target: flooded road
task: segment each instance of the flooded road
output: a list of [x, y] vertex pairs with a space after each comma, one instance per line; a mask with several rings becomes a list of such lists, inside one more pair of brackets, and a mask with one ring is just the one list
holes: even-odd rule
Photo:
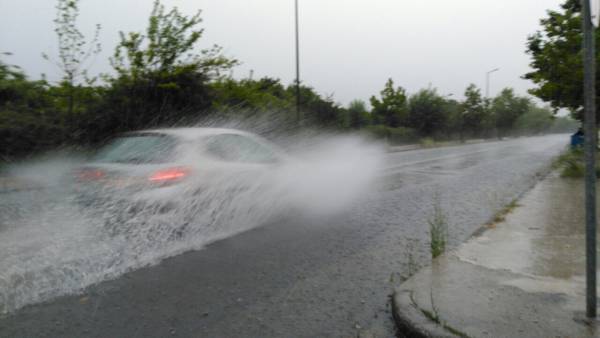
[[294, 215], [209, 245], [203, 249], [189, 252], [162, 261], [159, 265], [139, 269], [112, 280], [89, 287], [81, 294], [61, 297], [44, 304], [28, 306], [0, 318], [0, 337], [32, 336], [41, 337], [85, 336], [90, 337], [122, 336], [127, 337], [203, 336], [210, 337], [310, 337], [315, 336], [348, 337], [363, 333], [390, 337], [394, 331], [389, 310], [388, 297], [392, 289], [418, 268], [430, 262], [428, 225], [437, 199], [449, 224], [450, 245], [455, 246], [463, 241], [498, 210], [531, 187], [547, 170], [551, 161], [568, 143], [564, 134], [443, 148], [429, 149], [387, 154], [377, 180], [352, 206], [334, 215]]

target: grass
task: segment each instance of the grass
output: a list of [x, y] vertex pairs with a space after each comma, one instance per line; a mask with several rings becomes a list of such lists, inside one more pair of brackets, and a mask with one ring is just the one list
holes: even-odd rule
[[446, 218], [440, 204], [439, 198], [436, 194], [434, 206], [434, 214], [432, 218], [428, 220], [430, 233], [430, 249], [432, 257], [435, 258], [445, 252], [447, 242], [448, 232], [448, 226]]
[[495, 214], [490, 223], [488, 223], [488, 227], [492, 226], [497, 223], [501, 223], [501, 222], [505, 221], [507, 215], [511, 213], [514, 209], [520, 206], [517, 202], [518, 201], [514, 198], [511, 202]]
[[444, 323], [444, 324], [441, 325], [447, 330], [457, 336], [464, 338], [469, 338], [471, 337], [467, 334]]
[[429, 137], [421, 138], [419, 142], [422, 147], [427, 148], [432, 148], [437, 146], [436, 142], [433, 138]]
[[455, 335], [459, 337], [465, 338], [469, 338], [471, 337], [467, 334], [449, 325], [444, 321], [441, 320], [438, 315], [424, 309], [420, 309], [423, 314], [429, 319], [433, 321], [444, 328], [446, 330]]
[[[584, 155], [583, 148], [579, 147], [580, 148], [570, 149], [559, 156], [553, 163], [553, 168], [560, 170], [561, 177], [568, 178], [581, 178], [585, 175], [585, 170]], [[597, 160], [596, 176], [600, 178], [600, 163], [598, 157]]]
[[421, 311], [427, 318], [436, 323], [441, 325], [441, 323], [439, 317], [434, 313], [430, 311], [423, 309], [421, 309]]
[[412, 295], [411, 296], [411, 300], [414, 306], [420, 309], [420, 310], [427, 318], [441, 326], [446, 330], [459, 337], [465, 338], [469, 338], [471, 337], [467, 334], [449, 325], [443, 320], [442, 320], [440, 316], [439, 311], [435, 305], [433, 297], [433, 293], [430, 288], [430, 296], [431, 300], [432, 312], [418, 307]]

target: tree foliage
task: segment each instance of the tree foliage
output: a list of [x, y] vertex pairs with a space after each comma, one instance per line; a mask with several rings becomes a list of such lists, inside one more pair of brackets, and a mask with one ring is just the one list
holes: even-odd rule
[[[529, 36], [527, 44], [527, 53], [530, 54], [532, 60], [530, 65], [533, 70], [523, 76], [532, 81], [537, 87], [531, 90], [530, 93], [549, 103], [554, 109], [567, 108], [573, 112], [574, 117], [581, 119], [583, 102], [583, 72], [582, 49], [581, 5], [578, 0], [566, 0], [557, 11], [548, 11], [547, 17], [540, 20], [541, 30]], [[595, 35], [596, 43], [600, 43], [600, 36], [596, 31]]]
[[553, 112], [547, 108], [532, 107], [526, 112], [518, 118], [515, 122], [515, 126], [519, 134], [534, 134], [534, 135], [542, 133], [547, 130], [552, 126], [554, 118]]
[[[573, 120], [553, 116], [549, 108], [539, 108], [527, 98], [518, 95], [511, 89], [505, 89], [492, 100], [482, 98], [480, 90], [472, 84], [466, 89], [464, 99], [458, 100], [440, 96], [434, 88], [421, 89], [410, 96], [389, 78], [379, 96], [370, 97], [371, 112], [364, 101], [354, 100], [346, 108], [335, 102], [332, 95], [323, 95], [307, 84], [300, 86], [301, 121], [297, 121], [295, 109], [296, 101], [295, 84], [284, 85], [277, 79], [266, 77], [256, 80], [222, 76], [238, 62], [224, 56], [218, 46], [205, 50], [199, 48], [203, 31], [199, 12], [191, 16], [184, 15], [175, 8], [168, 10], [156, 0], [144, 33], [123, 33], [111, 61], [116, 73], [104, 76], [102, 84], [78, 80], [85, 77], [85, 60], [93, 54], [95, 37], [88, 44], [75, 25], [78, 14], [78, 0], [57, 0], [57, 31], [60, 41], [58, 66], [65, 71], [63, 81], [54, 85], [44, 80], [30, 80], [19, 68], [0, 61], [0, 159], [6, 159], [65, 144], [94, 144], [116, 133], [156, 126], [198, 121], [208, 117], [221, 121], [276, 122], [266, 126], [256, 126], [263, 132], [295, 132], [303, 128], [319, 128], [354, 131], [359, 130], [393, 144], [418, 142], [420, 138], [451, 139], [457, 137], [491, 137], [497, 130], [500, 136], [565, 131], [575, 128]], [[539, 80], [557, 93], [566, 93], [570, 79], [561, 83]], [[532, 46], [551, 54], [551, 47], [546, 48], [546, 35], [539, 35], [539, 41], [530, 40]], [[549, 73], [558, 68], [550, 68], [553, 60], [538, 63]], [[555, 107], [566, 105], [566, 97], [561, 97]]]
[[484, 135], [489, 126], [490, 121], [488, 112], [486, 108], [486, 104], [481, 94], [481, 90], [471, 83], [466, 89], [464, 94], [465, 98], [462, 104], [461, 129], [461, 133], [467, 133], [473, 136], [480, 136]]
[[231, 78], [226, 78], [218, 80], [211, 84], [215, 97], [213, 100], [213, 107], [217, 110], [234, 109], [266, 110], [271, 109], [278, 110], [291, 108], [292, 97], [285, 87], [281, 84], [279, 79], [265, 77], [258, 80], [246, 79], [237, 81]]
[[185, 16], [175, 7], [168, 12], [159, 0], [155, 0], [145, 34], [137, 32], [131, 32], [127, 34], [120, 32], [120, 41], [110, 62], [119, 75], [135, 79], [152, 74], [170, 74], [185, 71], [191, 71], [202, 73], [208, 78], [212, 78], [220, 76], [222, 72], [228, 70], [237, 64], [237, 60], [227, 58], [222, 53], [222, 48], [216, 45], [211, 48], [197, 51], [197, 45], [205, 30], [197, 26], [202, 22], [201, 11], [191, 16]]
[[171, 124], [183, 119], [199, 117], [209, 109], [214, 96], [209, 82], [219, 79], [221, 73], [237, 64], [236, 60], [227, 58], [221, 54], [221, 48], [217, 46], [203, 50], [197, 49], [204, 30], [198, 26], [202, 21], [200, 11], [191, 16], [184, 15], [176, 7], [167, 11], [159, 0], [155, 0], [145, 33], [120, 33], [120, 40], [110, 61], [116, 72], [116, 77], [106, 77], [110, 85], [104, 92], [104, 100], [95, 110], [99, 113], [89, 122], [88, 128], [95, 126], [100, 132], [91, 139], [95, 141], [110, 131], [122, 131], [164, 124]]
[[519, 97], [514, 94], [514, 90], [511, 88], [506, 88], [501, 91], [501, 93], [493, 99], [490, 107], [494, 120], [496, 128], [498, 132], [498, 136], [505, 136], [513, 127], [518, 118], [528, 112], [532, 103], [527, 97]]
[[361, 100], [352, 100], [347, 109], [347, 116], [345, 126], [352, 129], [359, 129], [368, 125], [371, 121], [371, 116], [368, 110], [365, 102]]
[[71, 86], [75, 85], [80, 77], [84, 77], [89, 80], [87, 73], [86, 62], [101, 51], [101, 46], [99, 42], [99, 35], [101, 27], [98, 23], [92, 38], [89, 42], [77, 26], [77, 20], [79, 16], [79, 0], [59, 0], [56, 7], [57, 13], [54, 22], [56, 26], [54, 30], [57, 35], [58, 41], [58, 60], [55, 60], [46, 54], [42, 54], [44, 58], [54, 63], [60, 70], [63, 74], [62, 79], [65, 83]]
[[48, 84], [44, 81], [29, 81], [19, 69], [0, 61], [0, 146], [0, 159], [5, 159], [15, 154], [22, 154], [55, 145], [56, 140], [44, 136], [51, 134], [60, 134], [56, 115], [52, 110], [52, 98], [48, 94]]
[[440, 96], [435, 88], [427, 88], [419, 91], [410, 97], [408, 105], [409, 107], [409, 114], [407, 123], [409, 127], [413, 128], [423, 135], [425, 136], [429, 136], [438, 131], [443, 130], [447, 123], [448, 118], [448, 114], [446, 110], [447, 106], [444, 97]]
[[556, 116], [553, 112], [550, 107], [538, 107], [534, 105], [530, 105], [528, 110], [515, 121], [514, 129], [516, 134], [521, 135], [536, 135], [550, 132], [551, 133], [571, 133], [577, 129], [580, 125], [580, 122], [564, 116]]
[[[338, 127], [342, 124], [338, 123], [343, 116], [343, 109], [334, 101], [332, 96], [330, 95], [322, 97], [312, 87], [305, 85], [300, 85], [300, 108], [303, 114], [304, 125], [320, 125], [326, 127]], [[285, 89], [290, 97], [294, 97], [296, 88], [295, 84], [291, 84]]]
[[391, 127], [398, 127], [405, 123], [408, 115], [406, 91], [401, 87], [394, 88], [394, 81], [390, 78], [386, 83], [384, 88], [380, 93], [380, 99], [373, 96], [369, 99], [372, 107], [372, 115], [375, 123]]
[[88, 71], [90, 59], [100, 53], [101, 47], [99, 40], [100, 26], [98, 23], [93, 36], [88, 42], [84, 34], [77, 28], [77, 20], [79, 16], [79, 0], [58, 0], [56, 8], [55, 28], [54, 30], [57, 35], [58, 41], [58, 59], [54, 59], [44, 53], [42, 54], [43, 58], [55, 64], [62, 74], [62, 78], [59, 85], [61, 88], [54, 91], [55, 97], [60, 101], [61, 111], [61, 123], [64, 125], [68, 123], [67, 120], [73, 118], [77, 110], [81, 111], [82, 107], [77, 107], [80, 96], [86, 90], [81, 87], [82, 77], [85, 83], [90, 84], [94, 82], [95, 78], [89, 76]]

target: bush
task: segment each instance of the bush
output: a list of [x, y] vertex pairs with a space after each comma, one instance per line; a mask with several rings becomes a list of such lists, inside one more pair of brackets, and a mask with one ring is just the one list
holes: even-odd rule
[[424, 137], [426, 138], [422, 138], [419, 142], [424, 148], [430, 148], [435, 146], [436, 144], [435, 140], [433, 138], [429, 137]]
[[367, 135], [376, 139], [385, 140], [390, 144], [394, 145], [399, 144], [403, 144], [416, 142], [418, 139], [418, 133], [414, 129], [402, 127], [393, 128], [382, 125], [373, 125], [365, 128]]

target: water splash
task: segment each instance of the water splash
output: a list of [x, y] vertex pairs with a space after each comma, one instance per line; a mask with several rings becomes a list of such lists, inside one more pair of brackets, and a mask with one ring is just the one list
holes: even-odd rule
[[81, 292], [87, 286], [119, 276], [129, 271], [158, 263], [163, 259], [186, 251], [200, 249], [208, 243], [251, 229], [279, 217], [292, 217], [299, 214], [322, 217], [345, 210], [369, 189], [379, 169], [382, 157], [381, 148], [354, 137], [330, 137], [317, 140], [313, 138], [297, 138], [289, 144], [294, 144], [293, 160], [250, 175], [227, 175], [207, 181], [190, 182], [177, 193], [165, 201], [159, 190], [155, 191], [157, 203], [135, 200], [115, 192], [108, 192], [108, 199], [99, 199], [89, 205], [81, 205], [76, 194], [64, 184], [58, 184], [80, 161], [73, 157], [57, 157], [14, 167], [11, 176], [15, 180], [35, 182], [35, 189], [0, 193], [0, 250], [4, 253], [0, 258], [0, 312], [12, 312], [26, 305], [48, 300], [59, 296]]

